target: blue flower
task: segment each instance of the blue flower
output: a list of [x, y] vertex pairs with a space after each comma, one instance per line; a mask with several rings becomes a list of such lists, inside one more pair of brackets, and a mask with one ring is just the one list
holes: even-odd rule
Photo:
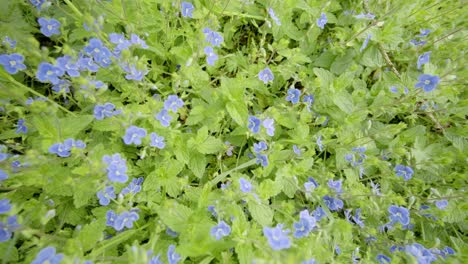
[[129, 184], [129, 185], [122, 189], [121, 194], [124, 195], [131, 193], [134, 195], [140, 192], [141, 190], [141, 186], [143, 182], [143, 177], [138, 177], [140, 178], [134, 178]]
[[252, 191], [252, 185], [249, 181], [242, 177], [242, 178], [239, 179], [240, 187], [241, 191], [245, 193], [248, 193]]
[[210, 234], [211, 236], [216, 238], [216, 240], [220, 240], [222, 237], [227, 236], [231, 233], [231, 229], [229, 225], [227, 225], [224, 221], [220, 221], [217, 226], [212, 227], [210, 231]]
[[42, 6], [45, 2], [47, 0], [29, 0], [31, 4], [35, 6], [38, 10], [40, 10]]
[[58, 57], [56, 60], [56, 66], [62, 70], [62, 71], [66, 72], [69, 76], [74, 77], [79, 77], [80, 75], [79, 70], [79, 66], [75, 63], [72, 62], [72, 58], [71, 57], [67, 55], [67, 56]]
[[308, 177], [308, 181], [304, 183], [304, 188], [305, 188], [307, 192], [309, 192], [313, 190], [319, 186], [319, 185], [315, 180], [314, 178], [310, 177]]
[[353, 148], [352, 149], [353, 153], [348, 153], [350, 154], [345, 155], [345, 160], [346, 160], [354, 167], [362, 164], [363, 162], [367, 157], [364, 153], [366, 149], [365, 147], [355, 147]]
[[312, 212], [312, 216], [317, 220], [315, 221], [319, 221], [326, 216], [326, 214], [324, 210], [321, 206], [319, 206]]
[[120, 111], [115, 110], [115, 105], [111, 103], [108, 102], [103, 105], [96, 105], [94, 109], [94, 115], [97, 120], [103, 120], [104, 118], [111, 117], [120, 113], [122, 112]]
[[370, 38], [371, 40], [372, 34], [368, 34], [362, 45], [360, 49], [360, 52], [362, 52], [368, 45]]
[[308, 111], [311, 112], [311, 107], [315, 100], [313, 95], [306, 95], [303, 97], [303, 101], [307, 106]]
[[0, 214], [5, 214], [9, 212], [10, 211], [12, 206], [11, 207], [10, 200], [6, 198], [0, 200]]
[[130, 43], [133, 45], [139, 46], [144, 49], [147, 49], [148, 47], [148, 46], [144, 40], [139, 37], [139, 36], [135, 34], [131, 34], [130, 39]]
[[151, 257], [151, 258], [148, 263], [149, 264], [163, 264], [165, 263], [161, 261], [160, 258], [160, 254], [159, 254], [156, 256]]
[[446, 208], [448, 205], [448, 201], [446, 200], [439, 200], [435, 202], [436, 207], [442, 210]]
[[176, 264], [181, 260], [181, 256], [175, 252], [175, 245], [171, 245], [168, 247], [167, 256], [167, 257], [169, 264]]
[[274, 76], [272, 71], [267, 67], [266, 68], [260, 71], [258, 75], [258, 78], [266, 84], [269, 82], [274, 80]]
[[261, 120], [254, 116], [249, 116], [248, 121], [248, 128], [255, 134], [259, 132], [260, 128]]
[[16, 133], [18, 134], [22, 133], [26, 134], [28, 130], [27, 126], [23, 123], [25, 123], [25, 120], [23, 119], [19, 119], [17, 124], [17, 128]]
[[69, 157], [71, 154], [71, 147], [69, 147], [62, 143], [56, 143], [49, 147], [48, 152], [52, 154], [55, 154], [61, 157]]
[[289, 230], [283, 230], [283, 224], [277, 224], [277, 226], [273, 228], [264, 227], [263, 229], [263, 233], [264, 235], [267, 239], [271, 248], [276, 251], [279, 250], [286, 249], [291, 247], [291, 241], [289, 237], [288, 236]]
[[53, 35], [60, 35], [60, 27], [61, 25], [59, 21], [55, 19], [51, 18], [49, 19], [41, 17], [41, 18], [38, 19], [38, 23], [39, 23], [41, 27], [40, 30], [45, 36], [50, 37]]
[[193, 4], [189, 2], [182, 2], [181, 5], [181, 12], [183, 17], [188, 17], [192, 18], [193, 16], [192, 11], [193, 13], [194, 8]]
[[408, 209], [404, 208], [405, 207], [395, 206], [393, 205], [388, 208], [388, 212], [390, 213], [389, 219], [391, 220], [391, 224], [395, 224], [395, 223], [399, 222], [403, 225], [408, 225], [410, 221]]
[[411, 167], [402, 165], [400, 164], [401, 165], [396, 165], [394, 169], [397, 176], [402, 177], [403, 177], [405, 181], [407, 181], [412, 178], [414, 172], [413, 171]]
[[342, 193], [342, 180], [339, 180], [335, 181], [331, 179], [329, 179], [328, 184], [328, 186], [332, 189], [337, 193]]
[[211, 205], [210, 204], [207, 208], [210, 213], [211, 211], [212, 216], [216, 218], [218, 217], [218, 215], [215, 209], [215, 206]]
[[133, 64], [129, 66], [126, 65], [122, 67], [127, 74], [126, 73], [125, 77], [127, 80], [132, 80], [141, 81], [148, 72], [148, 70], [144, 69], [140, 70], [135, 67], [137, 66]]
[[14, 40], [7, 36], [5, 36], [4, 40], [2, 42], [3, 45], [8, 46], [12, 49], [15, 49], [17, 42], [18, 41]]
[[365, 14], [361, 13], [359, 14], [354, 16], [355, 18], [360, 19], [368, 19], [373, 20], [375, 17], [375, 15], [371, 13], [367, 13]]
[[323, 197], [323, 200], [327, 206], [331, 211], [337, 211], [343, 208], [344, 203], [343, 202], [343, 201], [337, 198], [334, 198], [326, 195], [326, 196]]
[[167, 109], [163, 108], [155, 117], [158, 121], [159, 120], [162, 126], [167, 127], [170, 125], [170, 121], [172, 120], [172, 116], [169, 115]]
[[112, 210], [108, 210], [106, 214], [106, 226], [108, 226], [113, 227], [116, 219], [118, 215]]
[[181, 99], [176, 95], [169, 95], [167, 99], [164, 102], [164, 110], [165, 108], [168, 112], [169, 110], [175, 113], [179, 110], [178, 109], [182, 108], [184, 104], [183, 100]]
[[364, 223], [360, 218], [361, 208], [358, 208], [355, 212], [354, 216], [352, 218], [355, 223], [361, 227], [364, 227]]
[[108, 177], [111, 182], [117, 182], [124, 183], [128, 180], [128, 176], [126, 174], [127, 168], [126, 164], [126, 160], [121, 158], [120, 154], [116, 153], [118, 154], [114, 154], [111, 156], [107, 155], [103, 156], [103, 162], [104, 162], [108, 165], [107, 167]]
[[99, 68], [99, 66], [95, 63], [93, 59], [88, 57], [82, 56], [80, 56], [76, 64], [78, 65], [80, 71], [89, 70], [87, 71], [93, 72], [97, 72]]
[[423, 38], [421, 37], [425, 37], [432, 31], [429, 29], [421, 29], [420, 32], [421, 34], [417, 35], [417, 37]]
[[126, 50], [130, 47], [132, 43], [128, 40], [127, 40], [123, 34], [114, 33], [110, 33], [109, 36], [109, 41], [112, 43], [117, 45], [114, 50], [114, 52], [116, 55], [120, 55], [121, 51]]
[[166, 229], [166, 234], [170, 236], [175, 238], [176, 237], [180, 234], [174, 231], [169, 228]]
[[269, 164], [267, 155], [262, 154], [258, 153], [256, 155], [256, 162], [257, 164], [261, 164], [263, 167], [267, 167], [268, 165]]
[[293, 145], [293, 151], [296, 155], [300, 156], [301, 154], [301, 150], [298, 146], [297, 148], [297, 145]]
[[0, 169], [0, 182], [4, 180], [8, 179], [8, 175], [4, 170]]
[[300, 212], [300, 218], [299, 222], [295, 222], [293, 225], [295, 231], [293, 235], [294, 235], [295, 238], [299, 238], [307, 236], [312, 230], [316, 225], [316, 219], [310, 215], [308, 210], [304, 210]]
[[26, 69], [26, 66], [23, 64], [24, 58], [21, 54], [15, 53], [9, 55], [5, 54], [0, 55], [0, 63], [9, 74], [15, 74], [19, 71]]
[[255, 153], [259, 153], [263, 151], [267, 150], [268, 147], [267, 146], [266, 142], [262, 141], [261, 141], [257, 143], [255, 143], [253, 144], [254, 150]]
[[275, 129], [274, 124], [274, 119], [268, 118], [267, 118], [263, 120], [262, 125], [266, 130], [267, 135], [272, 136], [274, 136]]
[[131, 211], [126, 211], [117, 216], [114, 221], [113, 226], [116, 231], [120, 231], [124, 229], [124, 227], [131, 228], [133, 227], [133, 223], [139, 219], [139, 217], [138, 213], [133, 210], [129, 210]]
[[422, 87], [425, 92], [429, 92], [435, 89], [440, 80], [438, 76], [434, 76], [426, 74], [421, 74], [418, 79], [419, 81], [419, 82], [415, 84], [415, 88], [417, 88]]
[[320, 151], [323, 151], [322, 137], [320, 134], [317, 138], [316, 143], [319, 148]]
[[297, 89], [292, 87], [288, 89], [288, 94], [286, 98], [286, 101], [288, 101], [292, 103], [293, 104], [297, 104], [299, 102], [300, 96], [300, 90]]
[[50, 246], [45, 248], [44, 248], [40, 251], [36, 257], [31, 263], [32, 264], [46, 264], [44, 263], [51, 264], [59, 264], [62, 260], [64, 256], [63, 254], [56, 254], [56, 250], [55, 247]]
[[17, 216], [15, 215], [13, 216], [9, 216], [6, 223], [0, 222], [0, 243], [3, 242], [7, 241], [12, 237], [12, 233], [18, 229], [21, 226], [17, 224]]
[[99, 200], [99, 204], [103, 206], [105, 206], [109, 205], [111, 199], [115, 199], [116, 197], [115, 193], [114, 192], [114, 187], [112, 186], [108, 186], [103, 190], [101, 190], [97, 192], [97, 196]]
[[85, 46], [83, 50], [88, 54], [92, 56], [93, 56], [94, 61], [98, 63], [101, 67], [107, 67], [111, 64], [111, 60], [112, 54], [108, 48], [103, 45], [102, 41], [96, 38], [91, 38], [87, 46]]
[[420, 69], [422, 65], [429, 63], [430, 59], [430, 57], [431, 51], [424, 53], [418, 57], [417, 65], [417, 69]]
[[71, 84], [68, 80], [65, 80], [59, 79], [59, 81], [55, 84], [52, 86], [52, 90], [57, 93], [63, 92], [66, 93], [70, 92], [69, 86], [70, 88]]
[[404, 250], [409, 254], [416, 258], [418, 264], [427, 264], [432, 263], [432, 262], [437, 260], [436, 256], [428, 249], [418, 243], [412, 243], [414, 244], [405, 246]]
[[42, 82], [51, 82], [52, 84], [56, 84], [60, 81], [59, 77], [63, 76], [64, 72], [62, 69], [49, 63], [43, 62], [39, 64], [38, 69], [36, 75], [37, 79]]
[[205, 41], [210, 43], [211, 45], [219, 48], [224, 41], [223, 35], [222, 37], [221, 33], [213, 31], [209, 28], [205, 28], [204, 27], [203, 32], [205, 36]]
[[151, 139], [150, 146], [159, 148], [160, 149], [164, 149], [165, 145], [164, 138], [163, 136], [159, 136], [159, 135], [153, 132], [150, 135], [150, 141]]
[[272, 8], [268, 8], [268, 12], [271, 17], [275, 22], [278, 26], [281, 26], [281, 23], [279, 19], [276, 15], [273, 9]]
[[211, 46], [206, 46], [204, 49], [204, 53], [207, 55], [206, 60], [208, 64], [213, 66], [218, 59], [218, 55], [216, 54]]
[[328, 21], [326, 16], [325, 13], [321, 13], [320, 19], [319, 17], [317, 20], [317, 24], [319, 28], [324, 29], [325, 24], [327, 24], [327, 20]]
[[421, 46], [427, 43], [427, 41], [425, 41], [421, 40], [421, 41], [416, 40], [412, 39], [414, 40], [410, 40], [410, 43], [416, 46]]
[[126, 129], [126, 133], [123, 138], [124, 143], [127, 145], [136, 144], [134, 145], [139, 145], [143, 142], [141, 142], [141, 138], [143, 138], [147, 136], [147, 133], [145, 129], [131, 125], [129, 128]]

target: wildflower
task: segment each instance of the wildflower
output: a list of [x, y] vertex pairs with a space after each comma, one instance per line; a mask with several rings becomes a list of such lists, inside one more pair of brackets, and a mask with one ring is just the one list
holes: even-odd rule
[[335, 252], [338, 256], [339, 255], [341, 254], [341, 250], [339, 246], [337, 245], [336, 244], [334, 250], [335, 248]]
[[116, 231], [120, 231], [124, 229], [124, 227], [131, 228], [133, 227], [133, 222], [137, 221], [139, 218], [139, 214], [138, 216], [137, 212], [130, 210], [131, 211], [126, 211], [117, 216], [114, 221], [113, 226]]
[[322, 137], [320, 134], [317, 138], [316, 143], [319, 148], [320, 151], [323, 151]]
[[59, 21], [55, 19], [51, 18], [49, 19], [41, 17], [41, 18], [38, 19], [38, 23], [39, 23], [41, 27], [40, 30], [45, 36], [50, 37], [53, 35], [60, 35], [60, 27], [61, 25]]
[[390, 217], [391, 223], [391, 224], [395, 224], [395, 223], [399, 222], [403, 225], [408, 225], [410, 221], [409, 214], [409, 212], [407, 208], [392, 205], [388, 208], [388, 212], [390, 213], [389, 219]]
[[322, 207], [320, 206], [319, 206], [312, 212], [312, 216], [317, 220], [315, 221], [320, 221], [322, 218], [326, 216], [326, 214]]
[[135, 34], [131, 34], [130, 38], [130, 42], [132, 45], [136, 45], [142, 47], [140, 48], [147, 49], [148, 47], [148, 46], [144, 40], [139, 37], [139, 36]]
[[337, 211], [343, 208], [343, 201], [337, 198], [334, 198], [326, 195], [326, 196], [323, 197], [323, 200], [327, 206], [331, 211]]
[[388, 89], [393, 93], [398, 93], [398, 90], [396, 86], [392, 86]]
[[42, 6], [45, 2], [47, 0], [29, 0], [31, 4], [35, 6], [38, 10], [40, 10]]
[[257, 164], [261, 164], [263, 167], [267, 167], [269, 163], [268, 164], [268, 159], [267, 155], [262, 154], [258, 153], [256, 155], [256, 162]]
[[268, 147], [267, 146], [266, 142], [262, 141], [261, 141], [257, 143], [255, 143], [253, 144], [254, 150], [255, 153], [259, 153], [263, 151], [267, 150]]
[[75, 63], [72, 62], [72, 58], [71, 57], [67, 55], [67, 56], [58, 57], [56, 60], [56, 66], [62, 70], [62, 71], [66, 72], [69, 76], [74, 77], [79, 77], [80, 75], [79, 70], [79, 66]]
[[44, 248], [38, 253], [36, 257], [31, 263], [32, 264], [41, 264], [45, 263], [52, 264], [57, 264], [61, 262], [64, 256], [63, 254], [56, 254], [56, 250], [55, 247], [50, 246], [45, 248]]
[[23, 64], [24, 58], [21, 54], [15, 53], [9, 55], [5, 54], [0, 55], [0, 63], [9, 74], [15, 74], [19, 71], [26, 69], [26, 66]]
[[19, 119], [17, 124], [17, 128], [16, 133], [18, 134], [22, 133], [26, 134], [28, 130], [27, 126], [23, 123], [25, 123], [25, 120], [23, 119]]
[[436, 256], [428, 249], [418, 243], [413, 243], [413, 244], [405, 246], [404, 251], [405, 249], [405, 252], [412, 256], [416, 258], [418, 264], [422, 264], [431, 263], [437, 260]]
[[183, 17], [188, 17], [192, 18], [193, 16], [192, 11], [193, 13], [194, 8], [193, 4], [189, 2], [182, 2], [181, 5], [181, 12]]
[[319, 19], [317, 19], [317, 24], [319, 28], [324, 29], [325, 24], [327, 24], [327, 20], [328, 21], [326, 16], [325, 13], [321, 13], [321, 15]]
[[169, 228], [166, 229], [166, 234], [170, 236], [175, 238], [176, 237], [180, 234], [174, 231]]
[[113, 227], [113, 226], [118, 215], [112, 210], [108, 210], [106, 214], [106, 226], [108, 226]]
[[59, 79], [59, 81], [55, 84], [52, 86], [52, 90], [57, 93], [63, 92], [66, 93], [70, 92], [69, 86], [70, 88], [71, 84], [68, 80], [65, 80]]
[[249, 116], [248, 121], [248, 128], [255, 134], [259, 132], [260, 128], [260, 126], [261, 120], [254, 116]]
[[367, 19], [371, 20], [375, 19], [375, 15], [371, 13], [367, 13], [365, 14], [361, 13], [359, 14], [354, 16], [355, 18], [360, 19]]
[[169, 110], [175, 113], [179, 110], [178, 109], [182, 108], [184, 104], [183, 100], [181, 99], [176, 95], [169, 95], [167, 99], [164, 102], [164, 109]]
[[213, 66], [218, 59], [218, 55], [216, 54], [211, 46], [206, 46], [204, 49], [204, 53], [207, 55], [206, 60], [208, 64]]
[[354, 216], [352, 218], [355, 223], [361, 227], [364, 227], [364, 223], [363, 222], [360, 218], [361, 209], [359, 207], [355, 212]]
[[155, 119], [159, 120], [162, 126], [167, 127], [170, 125], [170, 121], [172, 120], [172, 115], [171, 117], [168, 113], [168, 110], [164, 108], [155, 116]]
[[252, 191], [252, 185], [249, 181], [244, 178], [240, 178], [239, 180], [240, 186], [241, 191], [245, 193], [248, 193]]
[[167, 257], [169, 264], [176, 264], [180, 261], [181, 257], [180, 255], [175, 252], [175, 246], [173, 245], [168, 246]]
[[204, 27], [203, 32], [205, 35], [205, 41], [210, 43], [211, 45], [216, 47], [220, 47], [221, 43], [225, 42], [224, 41], [224, 39], [221, 33], [213, 31], [209, 28], [205, 28]]
[[128, 50], [128, 49], [132, 43], [128, 40], [127, 40], [123, 34], [114, 33], [110, 33], [109, 36], [109, 41], [112, 43], [117, 45], [114, 50], [114, 53], [118, 55], [124, 50]]
[[427, 64], [425, 63], [429, 63], [430, 59], [430, 57], [431, 51], [424, 53], [418, 57], [417, 65], [417, 69], [420, 69], [422, 65]]
[[120, 113], [122, 112], [120, 111], [115, 110], [115, 105], [111, 103], [108, 102], [103, 105], [96, 105], [94, 109], [94, 115], [97, 120], [102, 120], [105, 118], [111, 117]]
[[137, 66], [133, 64], [129, 66], [126, 66], [128, 65], [122, 67], [127, 74], [125, 76], [126, 79], [129, 80], [141, 81], [148, 72], [148, 70], [144, 69], [140, 70], [135, 67]]
[[139, 145], [142, 143], [140, 139], [146, 137], [147, 133], [145, 129], [139, 127], [133, 126], [129, 126], [131, 127], [127, 128], [125, 136], [123, 138], [125, 144], [128, 145], [132, 144]]
[[274, 136], [274, 130], [275, 132], [274, 123], [274, 119], [268, 118], [267, 118], [263, 120], [262, 124], [265, 129], [266, 129], [266, 133], [270, 136]]
[[421, 74], [418, 79], [420, 81], [414, 85], [417, 88], [422, 87], [425, 92], [429, 92], [435, 89], [440, 80], [438, 76], [434, 76], [426, 74]]
[[380, 187], [378, 183], [374, 183], [372, 180], [370, 184], [371, 185], [372, 191], [375, 195], [380, 196], [381, 196]]
[[412, 178], [414, 172], [413, 171], [411, 168], [412, 167], [401, 165], [401, 164], [395, 166], [395, 172], [397, 176], [402, 177], [403, 177], [405, 181], [407, 181]]
[[115, 199], [116, 197], [115, 193], [114, 192], [114, 187], [112, 186], [108, 186], [103, 190], [101, 190], [97, 192], [97, 196], [99, 200], [99, 204], [103, 206], [105, 206], [109, 205], [110, 201], [110, 199]]
[[129, 184], [129, 185], [122, 189], [121, 193], [119, 194], [125, 195], [130, 193], [135, 194], [139, 193], [141, 190], [141, 186], [143, 182], [143, 178], [141, 177], [137, 178], [134, 178]]
[[98, 63], [101, 67], [107, 67], [111, 64], [111, 60], [112, 54], [108, 48], [103, 45], [102, 41], [96, 38], [91, 38], [87, 46], [85, 46], [83, 50], [89, 55], [93, 57], [94, 61]]
[[277, 226], [273, 228], [264, 227], [263, 229], [263, 233], [264, 235], [267, 239], [271, 248], [274, 250], [280, 250], [290, 248], [291, 244], [290, 238], [286, 235], [290, 232], [287, 228], [287, 230], [283, 230], [283, 224], [277, 224]]
[[99, 68], [99, 66], [95, 63], [93, 59], [88, 57], [82, 56], [80, 56], [76, 64], [78, 67], [80, 71], [89, 70], [87, 71], [93, 72], [97, 72]]
[[435, 202], [436, 207], [442, 210], [446, 208], [448, 205], [448, 201], [446, 200], [439, 200]]
[[12, 206], [11, 207], [10, 200], [6, 198], [0, 200], [0, 214], [5, 214], [9, 212], [10, 211]]
[[266, 84], [269, 82], [274, 80], [274, 76], [272, 71], [267, 67], [258, 73], [258, 78]]
[[310, 215], [308, 210], [304, 210], [300, 212], [300, 218], [299, 222], [294, 222], [293, 226], [295, 230], [294, 234], [293, 234], [295, 238], [299, 238], [307, 236], [312, 230], [316, 225], [316, 219]]
[[165, 145], [164, 139], [166, 139], [162, 136], [159, 136], [159, 135], [153, 132], [150, 135], [150, 141], [151, 139], [150, 146], [159, 148], [160, 149], [164, 149]]
[[342, 180], [333, 181], [332, 179], [329, 179], [328, 184], [328, 186], [332, 189], [337, 193], [342, 193]]
[[416, 36], [421, 38], [424, 37], [425, 37], [432, 31], [429, 29], [420, 29], [420, 33], [422, 33]]
[[128, 176], [126, 174], [127, 168], [126, 164], [126, 160], [121, 158], [120, 154], [116, 153], [118, 154], [114, 154], [111, 156], [107, 155], [103, 156], [103, 162], [104, 162], [108, 165], [107, 167], [108, 177], [111, 182], [117, 182], [124, 183], [128, 180]]
[[288, 101], [292, 103], [293, 104], [297, 104], [299, 102], [300, 96], [300, 90], [292, 87], [288, 89], [288, 96], [286, 97], [286, 101]]
[[319, 184], [311, 177], [309, 177], [307, 182], [304, 183], [304, 187], [308, 192], [311, 191], [319, 186]]
[[216, 238], [216, 240], [220, 240], [222, 237], [227, 236], [231, 233], [231, 229], [229, 225], [227, 225], [224, 221], [220, 221], [216, 227], [215, 225], [212, 229], [211, 227], [210, 235]]
[[220, 189], [221, 188], [223, 190], [224, 190], [230, 186], [232, 184], [230, 183], [232, 182], [228, 181], [225, 183], [221, 183]]
[[315, 100], [313, 95], [306, 95], [303, 97], [303, 101], [307, 106], [308, 111], [311, 112], [311, 109], [310, 108], [312, 104], [313, 104]]
[[7, 45], [12, 49], [14, 49], [16, 47], [17, 41], [10, 38], [11, 37], [5, 36], [4, 40], [2, 42], [3, 45], [7, 46]]
[[38, 69], [36, 75], [37, 79], [42, 82], [51, 82], [52, 84], [56, 84], [60, 81], [59, 77], [63, 76], [64, 72], [62, 69], [49, 63], [43, 62], [39, 64]]
[[0, 169], [0, 181], [2, 181], [8, 179], [8, 175], [4, 170]]
[[293, 145], [293, 151], [296, 155], [300, 156], [301, 154], [301, 150], [298, 146], [297, 148], [297, 145]]
[[226, 154], [228, 156], [232, 156], [233, 154], [234, 146], [230, 145], [230, 142], [226, 141], [225, 144], [228, 148], [227, 147]]
[[276, 15], [273, 9], [272, 8], [268, 8], [268, 12], [271, 17], [275, 22], [278, 26], [281, 26], [281, 23], [279, 19]]
[[362, 45], [360, 49], [360, 52], [362, 52], [368, 45], [370, 38], [371, 40], [372, 34], [368, 34]]
[[61, 157], [69, 157], [71, 154], [71, 148], [67, 146], [62, 143], [56, 143], [49, 147], [48, 152], [52, 154], [55, 154]]
[[422, 40], [420, 41], [416, 40], [412, 39], [414, 40], [410, 40], [410, 43], [414, 45], [415, 46], [421, 46], [427, 43], [427, 41], [422, 41]]
[[3, 242], [7, 241], [12, 237], [12, 233], [17, 230], [20, 226], [21, 225], [17, 224], [17, 216], [15, 215], [13, 216], [9, 216], [7, 219], [6, 223], [0, 222], [0, 243]]

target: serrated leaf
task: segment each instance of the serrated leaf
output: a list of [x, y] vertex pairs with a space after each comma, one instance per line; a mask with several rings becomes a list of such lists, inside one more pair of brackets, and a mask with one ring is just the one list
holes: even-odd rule
[[237, 124], [244, 127], [248, 118], [248, 112], [247, 108], [244, 103], [239, 102], [235, 101], [237, 102], [228, 102], [226, 105], [226, 109], [228, 113]]
[[80, 231], [79, 235], [78, 236], [78, 240], [81, 244], [81, 245], [85, 252], [95, 247], [96, 243], [101, 240], [103, 236], [103, 232], [105, 228], [105, 224], [103, 220], [97, 220], [89, 224], [84, 225]]
[[193, 172], [196, 177], [201, 178], [203, 177], [207, 163], [204, 154], [199, 153], [197, 152], [193, 152], [190, 156], [188, 167]]
[[166, 201], [159, 211], [160, 218], [163, 223], [176, 232], [180, 233], [185, 231], [187, 227], [190, 223], [188, 222], [189, 218], [192, 213], [192, 211], [190, 208], [180, 204], [173, 200], [169, 200], [171, 201]]
[[93, 120], [95, 116], [89, 115], [80, 115], [82, 116], [61, 118], [60, 121], [60, 131], [62, 138], [66, 139], [67, 138], [73, 138], [89, 125]]
[[197, 150], [201, 153], [206, 154], [213, 154], [218, 152], [224, 149], [224, 145], [222, 141], [219, 139], [212, 136], [208, 136], [204, 141], [197, 146]]
[[273, 212], [269, 206], [259, 203], [255, 201], [251, 201], [248, 206], [250, 212], [254, 220], [258, 222], [260, 225], [265, 226], [271, 226], [274, 213]]

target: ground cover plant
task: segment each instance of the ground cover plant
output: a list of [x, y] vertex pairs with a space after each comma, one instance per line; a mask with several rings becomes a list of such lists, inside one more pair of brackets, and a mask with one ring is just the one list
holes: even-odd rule
[[189, 0], [4, 0], [0, 2], [0, 257], [2, 263], [403, 263], [463, 263], [467, 258], [467, 154], [466, 28], [466, 10], [463, 1], [407, 0], [324, 1], [314, 0]]

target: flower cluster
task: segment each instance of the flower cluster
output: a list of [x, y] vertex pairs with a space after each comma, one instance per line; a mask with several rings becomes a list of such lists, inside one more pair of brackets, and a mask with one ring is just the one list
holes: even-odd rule
[[255, 134], [259, 133], [260, 129], [260, 125], [262, 125], [266, 130], [267, 135], [272, 136], [274, 136], [275, 129], [274, 124], [274, 119], [270, 118], [266, 118], [262, 121], [256, 117], [254, 116], [249, 116], [248, 121], [248, 127], [251, 131], [251, 132]]
[[170, 121], [172, 120], [172, 116], [169, 115], [169, 111], [172, 111], [173, 113], [177, 113], [178, 109], [182, 108], [184, 105], [184, 101], [181, 99], [176, 95], [169, 95], [167, 99], [164, 102], [164, 108], [154, 117], [160, 122], [162, 126], [167, 127], [170, 125]]
[[220, 47], [221, 43], [224, 42], [224, 39], [220, 32], [216, 32], [207, 27], [203, 29], [203, 32], [205, 36], [205, 41], [211, 44], [212, 46], [205, 46], [204, 48], [204, 52], [206, 56], [206, 60], [208, 64], [213, 66], [218, 59], [218, 55], [214, 52], [213, 46], [216, 47]]
[[61, 157], [69, 157], [73, 148], [83, 149], [86, 148], [86, 144], [83, 141], [79, 140], [75, 140], [71, 138], [68, 139], [67, 139], [62, 143], [56, 143], [49, 147], [48, 152], [52, 154], [55, 154]]
[[126, 160], [122, 158], [120, 154], [116, 153], [111, 156], [107, 155], [103, 156], [103, 162], [107, 164], [107, 168], [106, 168], [108, 175], [108, 179], [112, 182], [117, 182], [124, 183], [128, 180]]
[[300, 238], [308, 236], [308, 235], [316, 226], [316, 221], [315, 217], [311, 216], [308, 210], [304, 210], [300, 212], [300, 217], [299, 222], [293, 223], [294, 231], [295, 229], [294, 234], [293, 234], [295, 238]]
[[99, 200], [99, 204], [103, 206], [105, 206], [109, 205], [111, 199], [115, 199], [116, 197], [115, 193], [114, 192], [114, 187], [112, 186], [108, 186], [103, 190], [101, 190], [97, 192], [97, 196]]
[[143, 142], [141, 140], [147, 136], [147, 134], [146, 129], [135, 126], [131, 126], [127, 128], [126, 131], [125, 135], [123, 136], [123, 140], [126, 145], [130, 145], [132, 144], [139, 145]]
[[323, 200], [324, 202], [331, 211], [337, 211], [343, 208], [344, 203], [343, 202], [341, 199], [332, 197], [331, 196], [325, 195], [323, 198]]
[[407, 181], [411, 179], [413, 175], [414, 172], [411, 167], [402, 165], [400, 164], [401, 165], [396, 165], [394, 171], [395, 169], [395, 174], [400, 177], [403, 177], [404, 180]]
[[277, 224], [277, 226], [273, 228], [265, 227], [263, 229], [263, 233], [264, 235], [267, 239], [271, 248], [276, 251], [289, 248], [291, 247], [291, 240], [288, 235], [290, 231], [289, 229], [285, 230], [283, 230], [283, 224]]
[[115, 110], [115, 105], [111, 103], [108, 102], [103, 105], [96, 105], [94, 109], [94, 115], [97, 120], [102, 120], [106, 118], [111, 117], [119, 114], [123, 112], [120, 110]]
[[240, 186], [240, 190], [245, 193], [248, 193], [252, 191], [252, 186], [251, 182], [247, 180], [244, 178], [240, 178], [239, 181]]
[[324, 29], [325, 25], [327, 24], [328, 20], [325, 13], [321, 13], [320, 19], [319, 17], [317, 20], [317, 24], [319, 28]]
[[428, 34], [432, 31], [429, 29], [421, 29], [420, 32], [420, 34], [415, 37], [417, 37], [421, 39], [422, 40], [418, 40], [414, 39], [410, 40], [410, 43], [414, 45], [415, 46], [421, 46], [427, 43], [427, 41], [422, 39], [428, 36]]
[[220, 221], [217, 226], [212, 227], [210, 231], [210, 235], [218, 240], [219, 240], [223, 237], [227, 236], [231, 233], [231, 229], [230, 226], [223, 221]]
[[134, 195], [140, 192], [141, 190], [141, 186], [143, 182], [144, 179], [141, 177], [137, 178], [134, 178], [127, 186], [122, 189], [120, 194], [123, 195], [132, 194]]
[[46, 263], [53, 264], [59, 264], [62, 260], [64, 256], [64, 254], [56, 254], [56, 250], [55, 247], [50, 246], [45, 248], [44, 248], [37, 254], [35, 259], [30, 263], [33, 264], [42, 264]]
[[112, 227], [117, 231], [122, 231], [125, 227], [129, 228], [133, 228], [133, 223], [139, 219], [139, 216], [136, 210], [133, 209], [129, 211], [125, 211], [120, 214], [117, 214], [112, 210], [107, 211], [106, 216], [106, 225]]
[[255, 143], [254, 144], [254, 152], [256, 155], [256, 160], [257, 164], [261, 164], [263, 167], [267, 167], [268, 165], [268, 157], [267, 155], [262, 153], [262, 152], [266, 151], [268, 147], [267, 146], [266, 142], [262, 141], [261, 142]]

